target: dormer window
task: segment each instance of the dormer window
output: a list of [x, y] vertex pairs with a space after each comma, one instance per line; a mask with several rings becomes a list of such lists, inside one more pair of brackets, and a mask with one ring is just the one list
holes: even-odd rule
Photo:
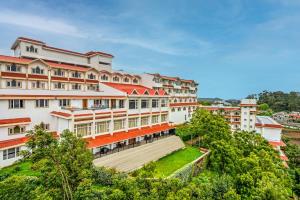
[[16, 64], [10, 64], [12, 65], [7, 65], [6, 68], [7, 71], [14, 72], [21, 72], [21, 67], [19, 66], [14, 65]]
[[23, 126], [14, 126], [16, 127], [8, 128], [8, 135], [9, 135], [24, 134], [25, 132], [25, 127]]
[[123, 81], [126, 83], [130, 82], [129, 81], [129, 78], [127, 77], [125, 77]]
[[32, 74], [44, 74], [44, 70], [42, 69], [38, 66], [36, 68], [32, 68]]
[[106, 75], [102, 75], [101, 78], [101, 80], [106, 81], [108, 81], [108, 76]]
[[113, 78], [114, 83], [115, 82], [119, 82], [119, 77], [115, 76]]
[[26, 50], [27, 52], [36, 53], [38, 52], [37, 48], [36, 48], [32, 45], [30, 46], [26, 46]]
[[88, 75], [88, 79], [96, 79], [96, 75], [95, 75], [91, 73], [91, 74]]
[[72, 75], [73, 78], [81, 78], [81, 73], [80, 73], [76, 71], [77, 72], [73, 72]]
[[54, 75], [57, 76], [64, 76], [64, 71], [60, 69], [58, 69], [54, 71]]
[[135, 78], [134, 80], [133, 78], [133, 83], [138, 84], [138, 80]]

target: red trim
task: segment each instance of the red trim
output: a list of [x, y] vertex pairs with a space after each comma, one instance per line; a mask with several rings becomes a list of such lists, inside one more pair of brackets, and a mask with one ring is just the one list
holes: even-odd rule
[[255, 126], [261, 128], [259, 127], [273, 128], [279, 128], [279, 129], [283, 128], [283, 126], [279, 124], [262, 124], [256, 123]]
[[168, 104], [171, 106], [169, 107], [183, 106], [194, 106], [197, 105], [195, 106], [200, 105], [199, 103], [195, 102], [182, 102], [180, 103], [172, 103]]
[[86, 82], [89, 83], [99, 83], [99, 81], [97, 80], [86, 79]]
[[87, 138], [86, 140], [88, 143], [88, 148], [92, 148], [101, 146], [114, 143], [120, 141], [129, 139], [150, 134], [153, 134], [161, 131], [165, 131], [174, 128], [166, 123], [165, 124], [152, 126], [153, 127], [144, 127], [140, 129], [134, 129], [127, 131], [129, 132], [124, 131], [120, 132], [117, 132], [112, 135], [108, 134], [102, 135], [95, 137], [95, 139], [91, 138]]
[[88, 116], [92, 116], [94, 114], [77, 114], [73, 116], [75, 117], [79, 117]]
[[0, 119], [0, 125], [6, 125], [15, 124], [19, 124], [24, 123], [24, 124], [32, 122], [31, 121], [31, 119], [27, 117], [28, 118], [16, 118], [4, 119]]
[[48, 79], [48, 76], [44, 75], [30, 74], [28, 74], [28, 78], [37, 79]]
[[51, 76], [51, 80], [56, 81], [68, 81], [68, 78], [67, 77], [63, 77]]
[[71, 114], [62, 112], [54, 111], [53, 110], [50, 114], [56, 115], [64, 117], [68, 117], [66, 118], [73, 116]]
[[240, 104], [241, 107], [250, 107], [248, 106], [256, 107], [258, 105], [256, 104]]
[[26, 78], [26, 74], [24, 73], [10, 72], [1, 72], [1, 76], [9, 77], [22, 78]]
[[69, 81], [72, 82], [84, 82], [84, 79], [78, 78], [69, 78]]

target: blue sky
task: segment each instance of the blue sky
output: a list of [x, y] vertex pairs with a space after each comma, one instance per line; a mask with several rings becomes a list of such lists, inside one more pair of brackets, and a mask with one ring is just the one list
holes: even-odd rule
[[134, 0], [72, 1], [22, 1], [13, 0], [1, 2], [0, 15], [0, 54], [11, 54], [10, 47], [17, 36], [24, 36], [42, 40], [49, 45], [81, 52], [86, 52], [90, 50], [98, 50], [111, 53], [115, 56], [113, 63], [114, 69], [121, 69], [135, 73], [152, 72], [158, 72], [162, 74], [196, 80], [199, 84], [199, 97], [243, 98], [249, 94], [267, 90], [299, 91], [300, 81], [300, 0], [177, 0], [152, 1]]

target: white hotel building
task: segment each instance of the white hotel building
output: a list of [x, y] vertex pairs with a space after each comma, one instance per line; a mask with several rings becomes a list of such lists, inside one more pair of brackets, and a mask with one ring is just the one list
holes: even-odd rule
[[0, 168], [11, 164], [20, 158], [18, 152], [24, 148], [27, 140], [26, 131], [31, 130], [36, 125], [42, 124], [46, 130], [59, 137], [63, 130], [68, 129], [72, 131], [77, 135], [86, 139], [88, 146], [95, 155], [104, 147], [111, 149], [166, 134], [174, 128], [172, 124], [179, 124], [189, 120], [197, 105], [197, 85], [194, 81], [162, 76], [158, 74], [150, 74], [136, 75], [112, 70], [113, 55], [101, 52], [80, 53], [52, 47], [41, 41], [19, 37], [12, 46], [14, 56], [0, 55]]

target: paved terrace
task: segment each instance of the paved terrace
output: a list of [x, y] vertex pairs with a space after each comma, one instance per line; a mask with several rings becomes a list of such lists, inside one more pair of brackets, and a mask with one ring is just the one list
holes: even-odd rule
[[164, 139], [162, 139], [143, 145], [116, 153], [99, 158], [94, 160], [93, 162], [95, 166], [103, 166], [116, 169], [119, 171], [128, 172], [133, 171], [152, 161], [155, 161], [164, 156], [172, 152], [182, 148], [185, 146], [184, 144], [178, 136], [171, 136]]

